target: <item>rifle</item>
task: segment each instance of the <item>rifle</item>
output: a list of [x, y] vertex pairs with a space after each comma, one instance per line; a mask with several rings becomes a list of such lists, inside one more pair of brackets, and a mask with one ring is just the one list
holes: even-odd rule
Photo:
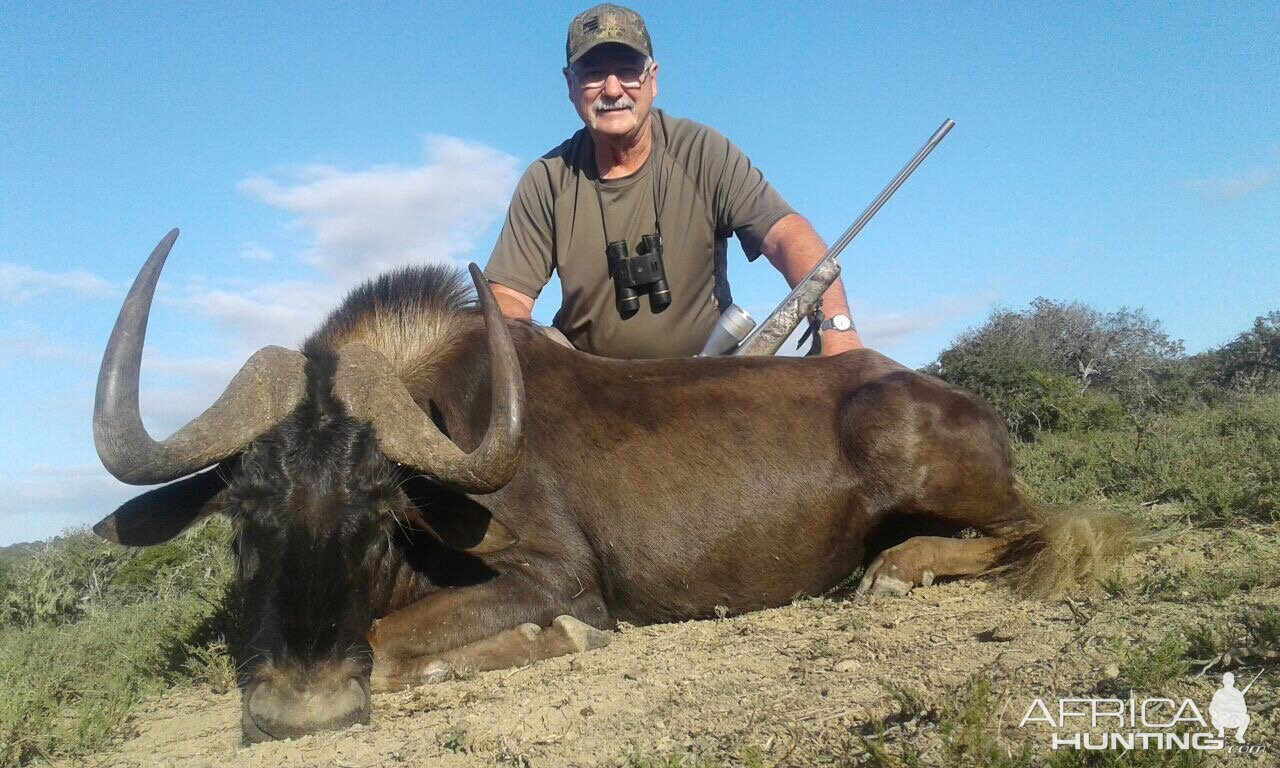
[[1258, 674], [1240, 691], [1242, 696], [1249, 691], [1252, 686], [1261, 676], [1266, 670], [1264, 669], [1260, 670]]
[[943, 138], [955, 124], [947, 118], [925, 144], [832, 246], [765, 321], [745, 337], [737, 347], [728, 353], [735, 356], [755, 356], [774, 355], [804, 318], [813, 314], [820, 304], [822, 296], [841, 272], [836, 258]]

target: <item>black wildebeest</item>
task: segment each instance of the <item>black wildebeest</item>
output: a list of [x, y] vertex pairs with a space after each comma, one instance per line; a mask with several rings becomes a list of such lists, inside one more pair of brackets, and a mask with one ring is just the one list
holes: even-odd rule
[[[1089, 525], [1046, 526], [1015, 490], [1009, 443], [1003, 421], [979, 399], [865, 349], [830, 358], [729, 358], [616, 361], [561, 348], [528, 324], [504, 322], [477, 268], [471, 267], [479, 309], [460, 274], [443, 268], [404, 269], [356, 289], [297, 352], [269, 346], [253, 356], [212, 407], [163, 442], [148, 436], [138, 411], [139, 369], [151, 299], [176, 229], [152, 252], [128, 296], [106, 349], [95, 402], [94, 435], [104, 466], [128, 484], [171, 483], [129, 501], [94, 528], [107, 539], [140, 546], [167, 540], [201, 517], [218, 511], [233, 519], [238, 575], [251, 637], [243, 676], [243, 729], [249, 741], [337, 728], [368, 719], [371, 690], [436, 679], [459, 666], [498, 668], [598, 646], [618, 620], [640, 624], [760, 609], [831, 589], [872, 557], [860, 590], [899, 592], [939, 577], [976, 574]], [[970, 526], [986, 537], [949, 537]]]

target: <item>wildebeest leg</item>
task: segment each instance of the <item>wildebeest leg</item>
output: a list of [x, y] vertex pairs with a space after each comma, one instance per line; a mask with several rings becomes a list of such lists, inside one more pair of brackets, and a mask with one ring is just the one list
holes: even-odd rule
[[[376, 622], [368, 637], [374, 652], [375, 680], [397, 678], [440, 658], [445, 652], [465, 649], [481, 663], [494, 663], [507, 657], [513, 660], [498, 667], [522, 663], [520, 653], [543, 659], [570, 651], [550, 652], [562, 646], [551, 639], [541, 640], [534, 649], [522, 649], [516, 635], [502, 635], [507, 631], [523, 631], [528, 637], [528, 624], [538, 627], [553, 626], [561, 635], [568, 631], [553, 625], [553, 619], [566, 614], [596, 626], [609, 626], [608, 613], [598, 593], [574, 580], [571, 592], [557, 584], [533, 580], [510, 574], [504, 574], [482, 584], [440, 590]], [[491, 643], [474, 649], [469, 646], [479, 643]]]
[[928, 536], [916, 536], [881, 553], [867, 569], [855, 593], [903, 595], [916, 586], [929, 586], [935, 578], [974, 575], [984, 572], [998, 563], [1014, 542], [1013, 538], [995, 537], [964, 539]]
[[437, 654], [408, 659], [391, 659], [375, 655], [371, 689], [379, 692], [448, 679], [456, 670], [465, 669], [483, 671], [521, 666], [549, 658], [601, 648], [608, 644], [611, 636], [606, 632], [586, 624], [571, 616], [561, 615], [554, 620], [549, 628], [527, 623], [472, 643]]

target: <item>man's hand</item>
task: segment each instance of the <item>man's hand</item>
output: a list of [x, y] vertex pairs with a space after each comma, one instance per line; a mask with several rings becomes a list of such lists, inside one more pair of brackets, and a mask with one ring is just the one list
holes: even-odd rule
[[[807, 274], [826, 252], [826, 246], [807, 220], [794, 212], [782, 218], [771, 227], [762, 244], [762, 251], [774, 267], [781, 273], [792, 288]], [[832, 330], [822, 331], [822, 355], [827, 356], [864, 347], [856, 330], [842, 331]], [[839, 314], [850, 315], [842, 280], [838, 278], [822, 296], [821, 311], [826, 318]]]

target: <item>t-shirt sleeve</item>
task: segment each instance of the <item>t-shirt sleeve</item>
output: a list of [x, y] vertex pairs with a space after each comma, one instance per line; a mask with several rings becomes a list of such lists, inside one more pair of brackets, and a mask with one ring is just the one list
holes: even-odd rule
[[531, 297], [536, 298], [550, 278], [553, 267], [553, 252], [554, 230], [552, 191], [547, 170], [542, 162], [535, 162], [524, 173], [517, 185], [502, 228], [484, 271], [486, 279], [513, 289]]
[[794, 211], [769, 183], [743, 152], [725, 137], [708, 127], [703, 154], [704, 162], [708, 163], [708, 177], [716, 183], [710, 197], [716, 222], [717, 237], [727, 237], [730, 232], [736, 234], [747, 258], [752, 261], [759, 256], [765, 236], [777, 221]]

